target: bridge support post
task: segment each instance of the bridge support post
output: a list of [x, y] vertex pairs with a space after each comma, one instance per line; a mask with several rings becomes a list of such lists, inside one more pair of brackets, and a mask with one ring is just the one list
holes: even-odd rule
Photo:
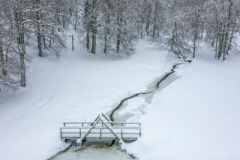
[[123, 129], [121, 129], [121, 139], [123, 139]]
[[62, 129], [60, 129], [60, 134], [61, 140], [63, 140], [62, 131]]
[[81, 138], [81, 129], [79, 129], [79, 138]]

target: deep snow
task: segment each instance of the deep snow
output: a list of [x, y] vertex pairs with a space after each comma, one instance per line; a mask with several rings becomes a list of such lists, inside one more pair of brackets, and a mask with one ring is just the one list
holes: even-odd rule
[[171, 84], [166, 88], [154, 96], [152, 103], [145, 112], [145, 115], [140, 118], [136, 117], [134, 119], [142, 122], [143, 130], [142, 138], [136, 142], [129, 145], [124, 146], [128, 152], [137, 156], [141, 160], [229, 160], [240, 160], [240, 101], [240, 83], [240, 59], [239, 55], [229, 55], [227, 61], [223, 62], [214, 60], [213, 55], [211, 50], [205, 46], [198, 51], [198, 58], [193, 61], [192, 64], [181, 66], [177, 73], [181, 78]]
[[66, 146], [60, 139], [59, 134], [59, 129], [63, 121], [91, 121], [100, 113], [110, 111], [123, 98], [133, 93], [145, 90], [147, 85], [159, 76], [163, 74], [170, 69], [174, 59], [164, 51], [160, 51], [157, 47], [149, 44], [145, 41], [142, 41], [137, 44], [136, 54], [126, 58], [110, 58], [86, 54], [83, 49], [75, 44], [76, 51], [72, 52], [68, 50], [64, 51], [61, 58], [57, 60], [46, 58], [34, 58], [28, 73], [28, 87], [8, 94], [0, 93], [0, 124], [1, 128], [0, 135], [1, 139], [0, 148], [0, 159], [9, 160], [40, 160], [47, 159], [58, 151]]
[[[164, 51], [159, 50], [145, 41], [140, 41], [137, 46], [136, 53], [129, 58], [113, 58], [89, 55], [80, 47], [74, 52], [66, 50], [59, 60], [34, 58], [28, 73], [28, 87], [8, 94], [0, 93], [0, 137], [2, 137], [0, 145], [0, 159], [9, 160], [40, 160], [48, 158], [66, 146], [59, 138], [59, 128], [63, 121], [92, 121], [99, 113], [108, 112], [116, 106], [122, 98], [137, 92], [146, 90], [147, 85], [166, 72], [170, 70], [175, 60]], [[212, 50], [205, 46], [198, 51], [197, 58], [190, 64], [180, 66], [175, 74], [180, 77], [165, 88], [155, 94], [149, 103], [142, 97], [138, 97], [128, 102], [127, 106], [118, 112], [118, 115], [123, 116], [127, 114], [135, 115], [127, 121], [142, 121], [142, 137], [136, 142], [129, 144], [125, 144], [121, 147], [142, 160], [240, 160], [240, 101], [239, 97], [240, 93], [240, 55], [232, 55], [224, 62], [214, 60]], [[84, 156], [89, 156], [90, 152], [84, 152]]]

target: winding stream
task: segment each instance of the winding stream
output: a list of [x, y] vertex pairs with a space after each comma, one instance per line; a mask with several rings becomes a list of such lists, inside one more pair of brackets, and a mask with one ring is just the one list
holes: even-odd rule
[[[144, 101], [149, 104], [150, 104], [153, 97], [155, 93], [163, 89], [168, 86], [168, 85], [180, 77], [174, 74], [177, 67], [178, 66], [182, 64], [180, 63], [172, 66], [172, 69], [164, 75], [162, 77], [158, 78], [151, 83], [147, 86], [147, 90], [143, 92], [136, 93], [120, 101], [120, 103], [111, 111], [110, 116], [111, 121], [125, 121], [135, 115], [128, 113], [122, 116], [118, 114], [119, 112], [119, 111], [123, 110], [128, 106], [127, 103], [132, 100], [138, 97], [141, 97], [146, 100]], [[117, 116], [113, 116], [116, 114], [117, 114]], [[137, 108], [138, 110], [141, 108]]]
[[[183, 63], [172, 65], [172, 69], [164, 75], [162, 77], [158, 78], [148, 85], [146, 91], [134, 94], [121, 100], [119, 104], [111, 111], [107, 113], [112, 121], [116, 122], [118, 121], [125, 122], [137, 114], [144, 114], [144, 108], [149, 104], [151, 104], [152, 99], [155, 94], [167, 86], [174, 81], [180, 77], [175, 74], [175, 69]], [[94, 160], [98, 159], [111, 160], [130, 160], [137, 159], [132, 156], [127, 154], [123, 151], [116, 145], [111, 146], [102, 144], [96, 144], [94, 145], [90, 145], [86, 147], [82, 148], [70, 147], [65, 150], [58, 153], [48, 160]]]

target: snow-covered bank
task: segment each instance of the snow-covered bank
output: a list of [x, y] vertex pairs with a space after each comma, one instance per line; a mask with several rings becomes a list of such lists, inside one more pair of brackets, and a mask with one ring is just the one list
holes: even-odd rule
[[126, 146], [129, 153], [133, 153], [142, 160], [231, 160], [240, 160], [240, 107], [240, 101], [239, 97], [240, 93], [240, 62], [240, 57], [235, 55], [229, 56], [226, 62], [217, 61], [213, 59], [209, 51], [201, 49], [198, 54], [198, 58], [193, 61], [192, 64], [183, 66], [177, 71], [182, 77], [154, 96], [152, 104], [144, 116], [140, 119], [143, 127], [143, 137], [134, 143]]
[[160, 51], [155, 47], [146, 43], [145, 41], [141, 41], [138, 45], [135, 54], [128, 58], [122, 59], [105, 58], [84, 54], [79, 55], [81, 48], [74, 53], [69, 52], [63, 55], [64, 58], [58, 60], [36, 59], [33, 62], [28, 74], [28, 82], [29, 86], [14, 93], [4, 94], [0, 93], [0, 123], [1, 127], [0, 135], [1, 139], [0, 148], [0, 158], [6, 160], [41, 160], [49, 157], [65, 146], [65, 144], [59, 140], [59, 126], [61, 126], [63, 121], [92, 121], [99, 113], [108, 111], [123, 98], [131, 93], [145, 90], [145, 86], [162, 74], [171, 68], [171, 58], [168, 57], [166, 52]]

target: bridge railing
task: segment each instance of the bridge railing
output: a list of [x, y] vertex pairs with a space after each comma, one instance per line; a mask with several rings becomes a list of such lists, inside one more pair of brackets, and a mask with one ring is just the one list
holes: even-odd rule
[[[124, 122], [104, 122], [113, 126], [115, 125], [120, 126], [141, 126], [141, 123], [133, 122], [125, 123], [127, 122], [122, 123]], [[95, 122], [63, 122], [63, 126], [86, 126], [91, 125]]]
[[[60, 130], [60, 135], [62, 140], [69, 139], [76, 139], [80, 138], [85, 134], [86, 134], [89, 129], [91, 128], [91, 124], [95, 123], [93, 122], [64, 122], [64, 127], [61, 127]], [[114, 133], [118, 135], [123, 139], [136, 139], [141, 136], [141, 124], [139, 123], [125, 123], [109, 122], [110, 125], [111, 123], [111, 128], [114, 132]], [[88, 135], [87, 138], [110, 138], [114, 137], [114, 136], [108, 128], [101, 123], [98, 123], [92, 130]]]

